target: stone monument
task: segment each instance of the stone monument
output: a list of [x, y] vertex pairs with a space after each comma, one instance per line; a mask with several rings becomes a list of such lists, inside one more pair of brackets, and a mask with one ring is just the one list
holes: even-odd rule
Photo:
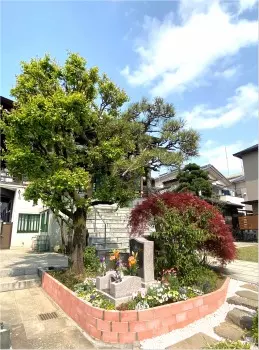
[[142, 279], [142, 283], [143, 287], [145, 287], [155, 282], [154, 275], [154, 242], [142, 237], [138, 237], [136, 238], [132, 238], [130, 241], [130, 252], [134, 251], [134, 253], [138, 252], [138, 259], [139, 269], [138, 274]]

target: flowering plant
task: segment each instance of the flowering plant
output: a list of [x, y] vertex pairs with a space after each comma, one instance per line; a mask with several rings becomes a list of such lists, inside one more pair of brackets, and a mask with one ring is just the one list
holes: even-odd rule
[[132, 276], [136, 276], [137, 274], [138, 269], [138, 265], [137, 261], [138, 253], [136, 252], [137, 253], [132, 252], [132, 254], [128, 259], [128, 274]]
[[169, 284], [170, 277], [173, 278], [177, 278], [177, 270], [174, 268], [170, 268], [172, 269], [165, 269], [167, 270], [163, 269], [161, 276], [162, 275], [161, 279], [162, 283], [167, 284]]
[[119, 250], [113, 250], [113, 251], [110, 255], [110, 261], [112, 265], [112, 268], [116, 271], [118, 271], [120, 268], [121, 267], [120, 254]]
[[151, 286], [146, 290], [142, 287], [137, 293], [133, 293], [132, 297], [135, 302], [135, 309], [146, 309], [150, 307], [154, 307], [160, 305], [183, 300], [194, 297], [198, 295], [202, 295], [203, 293], [202, 291], [188, 287], [179, 288], [178, 290], [171, 289], [169, 285], [159, 284], [161, 285], [157, 285]]
[[114, 310], [115, 306], [100, 293], [96, 288], [95, 283], [95, 279], [92, 279], [88, 278], [82, 283], [80, 283], [74, 286], [74, 290], [77, 296], [82, 299], [85, 300], [93, 305], [93, 306], [101, 308], [108, 310]]

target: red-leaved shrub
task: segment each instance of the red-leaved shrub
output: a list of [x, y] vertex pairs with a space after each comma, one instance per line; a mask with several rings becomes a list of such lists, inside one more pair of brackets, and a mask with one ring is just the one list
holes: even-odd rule
[[[199, 227], [206, 230], [211, 234], [210, 239], [206, 240], [199, 248], [205, 250], [210, 254], [220, 259], [222, 264], [232, 260], [235, 258], [236, 250], [233, 239], [232, 233], [229, 226], [225, 222], [224, 218], [220, 212], [212, 205], [190, 193], [177, 193], [168, 192], [156, 195], [152, 195], [146, 199], [132, 210], [130, 217], [129, 224], [131, 227], [131, 235], [142, 235], [155, 217], [163, 215], [163, 206], [160, 205], [161, 201], [166, 207], [176, 209], [179, 213], [183, 213], [187, 210], [191, 209], [193, 214], [193, 222], [194, 224], [199, 221]], [[209, 214], [208, 219], [204, 224], [199, 218], [205, 214]]]

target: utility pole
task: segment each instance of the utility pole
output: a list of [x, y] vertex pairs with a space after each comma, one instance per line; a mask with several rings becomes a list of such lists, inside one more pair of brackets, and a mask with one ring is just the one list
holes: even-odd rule
[[229, 175], [229, 166], [228, 159], [226, 145], [225, 148], [225, 152], [227, 165], [228, 173], [228, 177]]

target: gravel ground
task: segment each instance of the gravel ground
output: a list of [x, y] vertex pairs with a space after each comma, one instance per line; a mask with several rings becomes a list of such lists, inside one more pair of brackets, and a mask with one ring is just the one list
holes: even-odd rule
[[[169, 333], [165, 334], [161, 336], [146, 340], [141, 342], [141, 348], [147, 350], [155, 350], [164, 349], [171, 345], [175, 344], [192, 336], [197, 333], [202, 332], [218, 340], [223, 340], [225, 339], [220, 337], [214, 332], [213, 328], [218, 325], [225, 320], [227, 313], [234, 308], [237, 307], [241, 309], [246, 310], [251, 312], [251, 310], [245, 307], [228, 304], [226, 301], [215, 313], [208, 315], [201, 319], [192, 323], [185, 327], [180, 329], [174, 330]], [[244, 284], [244, 282], [231, 279], [229, 285], [228, 289], [227, 298], [233, 296], [237, 290], [244, 290], [240, 286]]]

